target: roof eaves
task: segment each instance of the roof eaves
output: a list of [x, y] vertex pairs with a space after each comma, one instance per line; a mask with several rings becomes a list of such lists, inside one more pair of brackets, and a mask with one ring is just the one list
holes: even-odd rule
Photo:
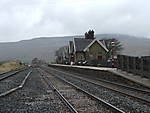
[[107, 46], [105, 46], [98, 40], [97, 41], [108, 53], [109, 50], [105, 47]]
[[96, 40], [104, 49], [104, 50], [108, 52], [109, 51], [99, 40], [95, 39], [84, 49], [84, 53]]
[[71, 41], [69, 41], [69, 53], [71, 53], [70, 47], [71, 45]]
[[75, 41], [75, 37], [73, 40], [74, 52], [75, 54], [76, 50]]
[[95, 41], [97, 39], [94, 39], [83, 51], [85, 52]]

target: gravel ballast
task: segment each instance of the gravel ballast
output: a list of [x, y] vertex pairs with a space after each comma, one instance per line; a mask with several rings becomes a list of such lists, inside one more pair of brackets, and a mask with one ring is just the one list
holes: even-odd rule
[[51, 89], [49, 89], [40, 76], [37, 70], [33, 69], [33, 71], [27, 80], [24, 87], [23, 88], [16, 91], [5, 97], [1, 98], [0, 99], [0, 113], [66, 113], [69, 111], [66, 111], [65, 106], [60, 100], [53, 92]]
[[97, 87], [94, 85], [79, 80], [65, 75], [65, 74], [51, 70], [49, 67], [49, 71], [58, 75], [79, 86], [82, 88], [83, 88], [97, 96], [98, 96], [108, 102], [121, 109], [126, 112], [131, 113], [150, 113], [150, 106], [139, 102], [126, 96], [123, 96], [119, 94], [115, 93], [114, 92], [102, 87]]

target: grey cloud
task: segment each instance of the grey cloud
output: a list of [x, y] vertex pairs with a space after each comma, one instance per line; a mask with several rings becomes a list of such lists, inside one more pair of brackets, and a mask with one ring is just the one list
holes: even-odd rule
[[82, 34], [90, 28], [95, 29], [96, 33], [120, 33], [141, 36], [149, 36], [150, 23], [149, 22], [150, 18], [149, 13], [150, 15], [150, 1], [146, 0], [105, 0], [107, 1], [101, 0], [88, 0], [86, 3], [85, 0], [79, 1], [72, 0], [70, 3], [69, 0], [57, 0], [53, 1], [47, 0], [0, 0], [0, 7], [0, 21], [0, 41], [13, 41], [31, 38], [32, 37], [37, 36], [72, 35]]

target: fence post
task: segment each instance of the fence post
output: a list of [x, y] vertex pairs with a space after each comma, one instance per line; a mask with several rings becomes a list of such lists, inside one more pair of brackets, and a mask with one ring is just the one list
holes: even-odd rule
[[133, 68], [132, 72], [135, 76], [136, 74], [136, 57], [133, 57]]
[[126, 56], [126, 65], [127, 65], [126, 69], [127, 67], [126, 71], [129, 72], [130, 72], [129, 65], [130, 64], [129, 60], [129, 56]]
[[143, 76], [143, 71], [144, 73], [143, 68], [143, 60], [144, 59], [140, 58], [141, 60], [140, 68], [141, 67], [140, 75]]
[[148, 78], [150, 79], [150, 60], [149, 61], [149, 71], [148, 74], [149, 72], [148, 76], [149, 76]]
[[125, 64], [125, 55], [122, 56], [123, 61], [123, 65], [122, 70], [125, 71], [125, 67], [126, 69]]
[[121, 60], [120, 63], [121, 61], [120, 65], [121, 63], [120, 69], [123, 70], [123, 56], [121, 54], [120, 57]]

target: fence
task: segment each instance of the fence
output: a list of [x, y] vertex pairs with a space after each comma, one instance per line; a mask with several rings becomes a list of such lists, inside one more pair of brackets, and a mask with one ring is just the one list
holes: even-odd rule
[[121, 70], [126, 71], [130, 73], [132, 73], [143, 77], [150, 78], [150, 56], [137, 57], [122, 55], [118, 55], [117, 57], [118, 61], [117, 61], [118, 63], [117, 68]]

